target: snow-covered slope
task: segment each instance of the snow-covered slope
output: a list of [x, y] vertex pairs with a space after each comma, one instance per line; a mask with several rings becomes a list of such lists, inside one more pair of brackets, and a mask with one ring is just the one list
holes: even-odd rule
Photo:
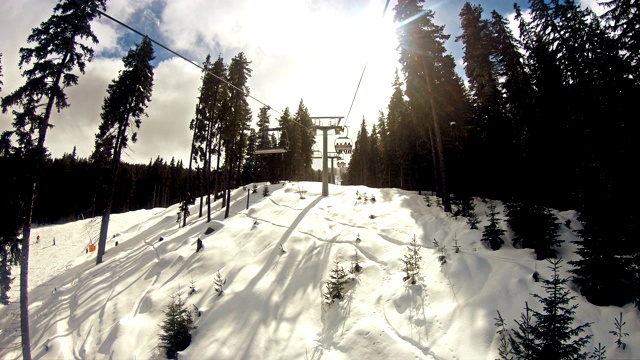
[[[481, 230], [470, 230], [464, 218], [455, 219], [434, 205], [428, 208], [422, 195], [396, 189], [374, 189], [357, 186], [330, 186], [330, 196], [322, 197], [320, 183], [269, 184], [270, 196], [262, 197], [262, 186], [250, 198], [247, 210], [247, 189], [238, 189], [233, 192], [230, 218], [225, 219], [219, 202], [213, 203], [212, 222], [198, 216], [198, 205], [192, 206], [187, 228], [177, 228], [177, 206], [112, 215], [105, 263], [95, 266], [95, 254], [85, 250], [95, 236], [98, 218], [33, 229], [33, 238], [40, 234], [41, 242], [32, 245], [30, 276], [30, 298], [32, 353], [35, 359], [153, 359], [165, 357], [158, 338], [164, 310], [173, 293], [180, 291], [187, 304], [200, 310], [190, 347], [178, 354], [180, 359], [496, 359], [498, 343], [494, 321], [498, 310], [512, 328], [528, 301], [531, 308], [542, 310], [530, 293], [544, 294], [541, 284], [531, 278], [535, 269], [545, 278], [550, 272], [545, 261], [536, 261], [531, 251], [512, 248], [508, 232], [502, 249], [492, 252], [481, 243]], [[578, 305], [575, 325], [593, 321], [588, 333], [594, 335], [586, 351], [600, 343], [607, 347], [607, 358], [630, 359], [640, 358], [640, 322], [637, 311], [630, 305], [623, 308], [592, 306], [574, 291]], [[0, 359], [21, 359], [18, 308], [16, 303], [0, 308]], [[330, 305], [323, 304], [324, 284], [336, 261], [347, 270], [357, 252], [364, 270], [354, 275], [343, 300]], [[404, 284], [400, 261], [414, 235], [421, 246], [422, 272], [417, 285]], [[617, 349], [610, 333], [620, 312], [624, 315], [627, 349]], [[562, 258], [572, 260], [576, 237], [565, 225], [561, 226]], [[573, 228], [580, 226], [573, 211], [556, 213], [563, 225], [568, 218]], [[487, 204], [476, 200], [476, 211], [481, 220], [480, 229], [486, 224]], [[217, 271], [226, 281], [222, 297], [214, 291], [214, 278]], [[446, 264], [440, 264], [433, 240], [445, 246]], [[357, 198], [356, 193], [376, 196], [376, 202]], [[196, 239], [201, 238], [205, 247], [196, 253]], [[18, 282], [16, 277], [13, 300], [17, 301]], [[561, 274], [566, 277], [569, 265], [565, 261]], [[188, 296], [192, 284], [198, 291]], [[297, 191], [304, 188], [304, 199]], [[206, 236], [207, 227], [215, 230]]]

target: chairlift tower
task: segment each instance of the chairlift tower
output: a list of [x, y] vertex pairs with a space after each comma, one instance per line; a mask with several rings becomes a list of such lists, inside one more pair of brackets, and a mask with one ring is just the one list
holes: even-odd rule
[[342, 160], [342, 158], [339, 153], [335, 152], [329, 152], [327, 158], [331, 160], [331, 182], [332, 184], [336, 184], [334, 172], [334, 160]]
[[345, 117], [331, 116], [325, 117], [311, 117], [314, 128], [317, 131], [322, 131], [323, 135], [322, 166], [323, 164], [322, 177], [322, 196], [329, 196], [328, 185], [328, 132], [332, 130], [337, 134], [342, 133], [342, 126], [340, 126], [340, 121]]

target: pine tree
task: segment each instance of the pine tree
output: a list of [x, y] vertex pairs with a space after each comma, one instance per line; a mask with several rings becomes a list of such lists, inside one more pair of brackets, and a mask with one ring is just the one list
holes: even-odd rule
[[408, 253], [404, 255], [402, 261], [403, 265], [403, 269], [402, 269], [405, 273], [405, 277], [403, 277], [403, 281], [411, 280], [411, 284], [416, 284], [417, 280], [416, 278], [419, 277], [421, 265], [420, 265], [422, 258], [419, 252], [420, 248], [417, 243], [415, 235], [407, 248]]
[[[500, 172], [500, 165], [496, 162], [485, 162], [481, 160], [498, 153], [510, 156], [506, 151], [513, 140], [509, 135], [510, 129], [506, 116], [503, 98], [499, 86], [498, 67], [494, 60], [493, 33], [490, 21], [482, 18], [483, 8], [479, 5], [472, 5], [467, 1], [460, 12], [462, 35], [457, 37], [455, 41], [461, 41], [464, 46], [464, 53], [463, 58], [468, 81], [472, 105], [473, 121], [470, 131], [469, 140], [465, 153], [468, 159], [465, 163], [472, 175], [482, 170], [492, 173]], [[477, 194], [494, 198], [503, 198], [505, 189], [511, 181], [501, 177], [495, 178], [481, 177], [477, 182]]]
[[[575, 231], [582, 240], [574, 242], [577, 246], [576, 254], [581, 258], [568, 263], [574, 267], [568, 271], [574, 275], [572, 280], [579, 288], [581, 293], [591, 303], [598, 306], [606, 306], [610, 305], [621, 306], [633, 301], [637, 295], [638, 287], [637, 280], [638, 268], [633, 265], [633, 256], [620, 256], [622, 240], [631, 239], [609, 225], [618, 222], [619, 218], [606, 207], [606, 211], [586, 211], [580, 214], [578, 219], [583, 224], [582, 229]], [[608, 269], [604, 273], [602, 269]], [[633, 228], [632, 223], [628, 226]]]
[[394, 8], [395, 12], [394, 20], [404, 24], [397, 29], [400, 45], [400, 62], [406, 78], [406, 94], [409, 100], [410, 113], [414, 126], [407, 130], [420, 135], [415, 144], [422, 150], [420, 162], [427, 163], [425, 158], [429, 152], [434, 161], [434, 171], [436, 175], [436, 182], [442, 183], [440, 188], [445, 212], [451, 212], [445, 157], [445, 140], [453, 141], [454, 133], [445, 130], [444, 124], [452, 122], [466, 123], [469, 114], [468, 99], [461, 79], [455, 72], [455, 62], [452, 56], [446, 54], [445, 42], [450, 37], [444, 33], [444, 26], [438, 26], [433, 23], [434, 11], [423, 9], [422, 0], [399, 0]]
[[34, 47], [21, 47], [19, 65], [22, 69], [31, 63], [32, 67], [24, 70], [22, 74], [26, 79], [25, 84], [10, 94], [2, 98], [1, 104], [4, 114], [11, 108], [20, 107], [20, 110], [13, 110], [14, 119], [13, 126], [15, 130], [13, 134], [17, 139], [18, 145], [15, 150], [24, 163], [23, 169], [26, 170], [25, 183], [29, 184], [21, 194], [23, 207], [17, 210], [20, 214], [22, 226], [20, 289], [21, 335], [23, 360], [31, 359], [28, 288], [29, 248], [32, 218], [37, 185], [39, 181], [36, 169], [42, 168], [46, 157], [45, 143], [47, 131], [51, 127], [50, 118], [55, 106], [58, 111], [69, 106], [65, 89], [78, 83], [79, 76], [74, 70], [84, 73], [87, 62], [91, 61], [94, 52], [90, 44], [95, 44], [99, 41], [92, 31], [91, 22], [100, 15], [96, 9], [105, 10], [106, 0], [87, 0], [89, 7], [73, 0], [63, 0], [56, 4], [51, 17], [32, 30], [27, 40], [28, 43], [36, 43]]
[[[405, 188], [404, 184], [408, 175], [407, 169], [411, 160], [409, 154], [411, 146], [410, 133], [415, 129], [409, 118], [409, 109], [403, 88], [403, 85], [396, 69], [394, 81], [392, 85], [394, 90], [387, 106], [388, 110], [386, 119], [388, 136], [385, 161], [387, 169], [387, 187]], [[439, 182], [435, 184], [439, 187]]]
[[223, 293], [223, 285], [227, 284], [226, 283], [226, 279], [223, 279], [221, 276], [219, 271], [217, 271], [214, 280], [214, 289], [218, 294], [218, 296], [221, 296]]
[[354, 273], [358, 273], [362, 271], [362, 267], [360, 264], [360, 258], [359, 260], [357, 249], [355, 252], [354, 259], [352, 260], [350, 272], [356, 274]]
[[605, 360], [606, 359], [606, 355], [605, 353], [606, 347], [602, 346], [601, 343], [598, 343], [598, 346], [594, 348], [593, 352], [589, 355], [589, 359], [601, 360]]
[[627, 323], [622, 320], [622, 312], [620, 312], [620, 319], [615, 318], [614, 321], [615, 330], [608, 332], [610, 333], [617, 337], [616, 341], [615, 342], [618, 347], [623, 349], [623, 351], [626, 347], [626, 343], [622, 341], [623, 336], [624, 337], [629, 336], [629, 334], [625, 332], [622, 331], [622, 327]]
[[119, 167], [122, 151], [128, 147], [128, 141], [137, 142], [137, 131], [140, 127], [142, 117], [146, 115], [147, 103], [151, 101], [151, 97], [153, 82], [153, 68], [150, 62], [155, 58], [151, 40], [145, 36], [142, 41], [123, 58], [125, 69], [121, 71], [117, 79], [114, 79], [108, 87], [101, 114], [102, 122], [96, 135], [95, 149], [91, 157], [95, 165], [99, 168], [108, 168], [102, 181], [105, 187], [106, 206], [103, 212], [98, 247], [96, 264], [102, 263], [104, 253], [106, 249], [106, 244], [109, 221], [112, 210], [114, 187], [116, 177]]
[[269, 196], [269, 188], [266, 184], [263, 188], [263, 192], [262, 193], [263, 197]]
[[[211, 186], [212, 157], [216, 155], [219, 169], [220, 153], [220, 136], [221, 132], [223, 103], [227, 100], [228, 95], [227, 86], [225, 82], [227, 77], [227, 68], [221, 56], [212, 64], [210, 55], [207, 56], [203, 64], [202, 84], [195, 111], [195, 118], [191, 121], [190, 128], [193, 132], [191, 153], [189, 166], [191, 170], [193, 160], [202, 163], [204, 195], [209, 197], [212, 191]], [[211, 203], [210, 200], [207, 204], [207, 221], [211, 221]], [[216, 171], [214, 190], [217, 194], [219, 184], [218, 171]], [[189, 183], [187, 183], [187, 192], [189, 192]]]
[[505, 321], [502, 317], [499, 311], [497, 311], [498, 317], [493, 319], [496, 321], [494, 324], [498, 329], [496, 332], [499, 338], [499, 343], [498, 352], [501, 360], [512, 360], [511, 353], [511, 346], [509, 342], [508, 334], [508, 330], [507, 330]]
[[601, 0], [597, 2], [607, 10], [602, 16], [607, 23], [611, 32], [617, 36], [619, 44], [622, 46], [621, 52], [626, 58], [633, 68], [633, 77], [636, 82], [640, 83], [640, 33], [637, 28], [640, 23], [640, 1], [636, 0], [609, 0], [607, 1]]
[[326, 282], [325, 286], [326, 290], [323, 294], [324, 302], [328, 304], [334, 303], [335, 299], [342, 300], [343, 298], [344, 286], [347, 281], [347, 274], [343, 267], [339, 265], [339, 261], [334, 259], [334, 266], [331, 271], [329, 278]]
[[0, 304], [5, 305], [9, 305], [9, 297], [8, 292], [10, 291], [13, 280], [11, 276], [11, 267], [10, 254], [7, 247], [3, 246], [0, 249]]
[[500, 219], [497, 214], [495, 206], [491, 200], [489, 203], [489, 213], [487, 214], [489, 217], [489, 224], [485, 226], [483, 231], [481, 240], [489, 245], [492, 250], [496, 250], [500, 249], [505, 240], [501, 239], [505, 232], [505, 230], [499, 227]]
[[247, 83], [252, 71], [249, 67], [251, 62], [247, 60], [244, 53], [241, 52], [233, 58], [229, 66], [228, 73], [228, 79], [230, 84], [229, 91], [229, 96], [220, 113], [226, 121], [222, 123], [222, 139], [224, 144], [225, 154], [225, 165], [227, 174], [226, 185], [226, 195], [225, 218], [229, 217], [231, 194], [231, 190], [234, 183], [238, 177], [236, 173], [239, 171], [245, 149], [245, 132], [251, 119], [251, 111], [248, 104], [247, 99], [249, 95], [249, 89]]
[[551, 265], [549, 267], [552, 271], [552, 276], [550, 280], [542, 279], [543, 287], [547, 295], [543, 297], [536, 294], [531, 295], [541, 303], [543, 308], [542, 312], [533, 311], [533, 315], [536, 320], [532, 332], [536, 340], [537, 348], [534, 358], [541, 359], [565, 359], [586, 358], [587, 354], [581, 351], [588, 343], [592, 335], [579, 336], [592, 324], [588, 323], [571, 327], [574, 320], [574, 314], [578, 304], [570, 304], [575, 297], [570, 295], [570, 290], [565, 288], [567, 280], [560, 277], [559, 272], [561, 267], [562, 259], [547, 259]]
[[515, 320], [515, 321], [519, 329], [513, 329], [513, 336], [509, 335], [509, 342], [512, 348], [512, 352], [516, 359], [536, 359], [535, 355], [539, 351], [534, 332], [534, 325], [532, 315], [532, 311], [529, 307], [527, 302], [525, 302], [525, 313], [521, 314], [520, 320]]
[[507, 222], [514, 234], [513, 242], [516, 247], [534, 249], [538, 260], [542, 260], [556, 257], [557, 249], [563, 242], [559, 237], [559, 230], [560, 224], [556, 216], [552, 213], [550, 209], [531, 202], [506, 202], [505, 207]]
[[296, 173], [292, 179], [304, 180], [310, 178], [312, 171], [312, 152], [315, 141], [315, 131], [312, 131], [313, 127], [309, 111], [301, 98], [298, 108], [293, 118], [297, 132], [299, 141], [299, 146], [294, 156]]
[[171, 301], [166, 307], [164, 311], [165, 318], [160, 326], [162, 332], [159, 337], [166, 351], [166, 357], [172, 359], [176, 358], [177, 352], [186, 349], [191, 342], [191, 336], [190, 332], [194, 329], [192, 312], [185, 304], [181, 297], [181, 293], [171, 294]]

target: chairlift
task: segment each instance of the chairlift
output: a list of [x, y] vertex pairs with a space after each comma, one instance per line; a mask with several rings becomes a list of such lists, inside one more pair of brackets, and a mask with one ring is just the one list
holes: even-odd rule
[[[346, 134], [343, 136], [339, 136], [335, 139], [334, 143], [335, 151], [340, 154], [342, 153], [345, 154], [351, 154], [353, 149], [352, 141], [348, 136], [348, 128], [343, 126], [343, 130], [344, 129]], [[341, 132], [337, 132], [338, 134]]]
[[289, 142], [286, 130], [282, 128], [268, 128], [263, 131], [262, 135], [263, 143], [266, 144], [270, 144], [269, 133], [272, 132], [279, 132], [280, 134], [279, 138], [276, 145], [270, 146], [264, 146], [256, 147], [255, 151], [255, 155], [274, 154], [280, 154], [285, 153], [289, 151]]
[[316, 144], [314, 142], [313, 146], [311, 159], [321, 159], [323, 158], [323, 154], [322, 153], [318, 148]]
[[346, 168], [346, 162], [342, 161], [339, 161], [337, 164], [338, 168]]

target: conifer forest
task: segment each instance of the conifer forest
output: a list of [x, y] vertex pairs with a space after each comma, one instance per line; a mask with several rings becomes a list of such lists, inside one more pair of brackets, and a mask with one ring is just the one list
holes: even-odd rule
[[[600, 1], [607, 11], [600, 15], [572, 0], [530, 0], [527, 11], [514, 4], [515, 26], [499, 13], [467, 1], [458, 13], [462, 34], [453, 39], [464, 47], [463, 59], [454, 59], [444, 44], [451, 37], [434, 20], [435, 13], [421, 0], [399, 0], [391, 10], [397, 24], [399, 62], [389, 103], [370, 105], [385, 108], [376, 119], [361, 119], [357, 133], [353, 133], [353, 148], [341, 184], [434, 192], [447, 213], [470, 217], [471, 197], [501, 201], [505, 206], [504, 220], [514, 234], [514, 246], [533, 249], [538, 260], [556, 258], [558, 221], [549, 209], [576, 210], [582, 225], [577, 253], [581, 259], [570, 263], [573, 282], [591, 303], [604, 306], [634, 303], [640, 309], [640, 198], [638, 194], [638, 117], [634, 102], [640, 100], [640, 3], [636, 0]], [[316, 134], [309, 110], [303, 101], [275, 116], [267, 104], [253, 109], [249, 89], [252, 62], [242, 51], [230, 59], [208, 55], [203, 63], [197, 104], [188, 125], [191, 135], [189, 163], [157, 157], [146, 164], [128, 164], [121, 160], [122, 153], [136, 142], [140, 126], [154, 126], [146, 117], [146, 108], [153, 99], [154, 70], [151, 64], [159, 48], [147, 37], [142, 37], [122, 59], [123, 71], [108, 85], [95, 134], [95, 149], [87, 159], [73, 152], [54, 159], [47, 149], [46, 137], [52, 113], [74, 105], [67, 102], [67, 91], [80, 82], [98, 41], [90, 23], [108, 9], [108, 0], [57, 1], [51, 17], [32, 30], [27, 46], [20, 49], [20, 68], [24, 83], [17, 89], [3, 89], [0, 64], [0, 95], [2, 112], [12, 114], [12, 129], [0, 134], [0, 271], [21, 267], [20, 284], [26, 284], [31, 227], [103, 216], [97, 264], [101, 262], [109, 214], [180, 204], [186, 213], [189, 205], [199, 202], [200, 216], [211, 216], [211, 204], [201, 199], [207, 194], [228, 200], [232, 189], [257, 182], [321, 181], [321, 173], [312, 168]], [[28, 295], [20, 288], [23, 355], [30, 359]], [[287, 153], [258, 155], [255, 149], [286, 146]], [[486, 231], [491, 249], [501, 248], [500, 233]], [[456, 74], [455, 63], [463, 61], [464, 74]], [[6, 290], [8, 280], [0, 284]]]

